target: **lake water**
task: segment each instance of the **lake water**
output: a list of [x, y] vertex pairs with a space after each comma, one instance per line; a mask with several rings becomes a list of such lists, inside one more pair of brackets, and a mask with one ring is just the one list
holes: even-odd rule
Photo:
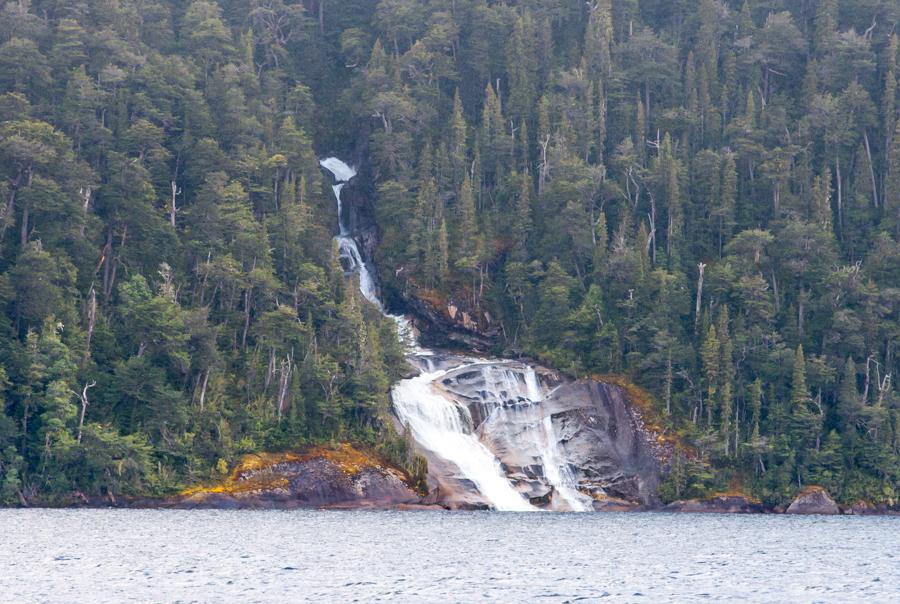
[[4, 602], [352, 602], [390, 601], [409, 602], [656, 602], [708, 599], [772, 602], [900, 602], [900, 518], [703, 515], [648, 513], [616, 514], [526, 514], [471, 512], [183, 511], [155, 510], [0, 510], [0, 599]]

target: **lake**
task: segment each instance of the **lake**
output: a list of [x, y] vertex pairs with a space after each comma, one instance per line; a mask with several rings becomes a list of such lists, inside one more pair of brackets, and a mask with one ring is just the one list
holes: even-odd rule
[[0, 510], [0, 598], [4, 602], [279, 602], [290, 601], [345, 602], [397, 601], [402, 602], [656, 602], [712, 599], [769, 602], [896, 602], [900, 591], [900, 517], [818, 517], [641, 513], [586, 514], [467, 512], [210, 511], [134, 510]]

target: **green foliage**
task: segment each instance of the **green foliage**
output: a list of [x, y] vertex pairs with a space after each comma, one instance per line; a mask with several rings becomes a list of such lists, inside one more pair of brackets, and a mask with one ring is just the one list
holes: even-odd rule
[[[374, 24], [360, 22], [358, 7], [324, 7], [328, 31], [315, 31], [300, 4], [279, 3], [238, 7], [211, 1], [137, 4], [128, 0], [114, 6], [90, 2], [78, 13], [39, 3], [2, 11], [0, 39], [0, 328], [4, 336], [0, 352], [0, 503], [63, 502], [72, 498], [162, 494], [216, 474], [238, 455], [261, 448], [287, 448], [338, 437], [393, 447], [397, 463], [414, 466], [388, 422], [388, 388], [404, 363], [392, 323], [370, 309], [336, 270], [330, 239], [337, 223], [332, 193], [319, 168], [312, 141], [336, 135], [323, 129], [325, 112], [338, 114], [347, 71], [330, 60], [340, 52], [368, 58]], [[451, 229], [447, 218], [432, 223], [434, 280], [447, 278]], [[455, 32], [432, 27], [434, 47]], [[400, 29], [398, 46], [420, 31]], [[464, 119], [457, 151], [466, 152]], [[431, 198], [427, 219], [438, 209]]]
[[163, 492], [212, 475], [242, 452], [340, 438], [365, 440], [420, 477], [423, 468], [389, 428], [387, 389], [403, 365], [393, 329], [343, 280], [330, 239], [336, 225], [332, 192], [320, 174], [314, 149], [368, 150], [379, 239], [376, 257], [386, 293], [428, 291], [495, 327], [506, 347], [541, 357], [573, 374], [624, 372], [655, 394], [668, 427], [698, 453], [681, 457], [663, 490], [666, 498], [694, 497], [739, 481], [765, 501], [782, 502], [805, 484], [820, 482], [842, 499], [895, 503], [900, 489], [900, 353], [900, 129], [895, 1], [828, 0], [814, 4], [731, 2], [421, 2], [398, 0], [316, 3], [322, 20], [298, 3], [136, 2], [88, 3], [81, 11], [40, 1], [4, 8], [0, 31], [0, 371], [5, 406], [0, 417], [0, 501]]
[[[880, 11], [898, 14], [886, 1], [863, 6], [848, 0], [818, 2], [814, 10], [701, 0], [673, 6], [594, 2], [579, 6], [535, 1], [512, 8], [496, 2], [453, 11], [459, 45], [434, 47], [423, 23], [413, 24], [407, 3], [380, 3], [373, 33], [393, 48], [387, 53], [376, 39], [368, 67], [356, 69], [352, 82], [368, 98], [380, 98], [380, 109], [355, 112], [373, 127], [370, 147], [379, 175], [380, 267], [395, 289], [430, 288], [490, 316], [510, 348], [522, 350], [577, 375], [622, 371], [656, 394], [669, 427], [703, 455], [682, 458], [666, 496], [695, 496], [738, 482], [765, 501], [781, 502], [814, 480], [847, 500], [863, 491], [876, 502], [893, 502], [900, 474], [896, 413], [897, 341], [900, 277], [894, 269], [900, 222], [897, 110], [898, 42], [888, 27], [862, 32]], [[447, 66], [426, 97], [421, 94], [423, 49], [432, 62]], [[441, 224], [446, 215], [450, 236], [448, 271], [440, 263]]]

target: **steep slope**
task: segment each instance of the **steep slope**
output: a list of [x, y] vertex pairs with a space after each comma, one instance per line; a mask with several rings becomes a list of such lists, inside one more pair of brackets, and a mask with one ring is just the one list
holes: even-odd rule
[[[451, 507], [488, 507], [501, 510], [526, 511], [543, 508], [564, 511], [589, 511], [600, 508], [610, 499], [620, 500], [625, 505], [654, 504], [659, 480], [659, 465], [650, 445], [652, 441], [619, 388], [593, 382], [562, 382], [553, 373], [511, 360], [453, 355], [419, 347], [407, 318], [391, 314], [409, 346], [407, 358], [420, 374], [395, 384], [392, 390], [393, 408], [399, 423], [429, 462], [430, 501]], [[362, 295], [384, 313], [369, 253], [361, 254], [356, 236], [350, 229], [341, 193], [352, 183], [357, 171], [333, 156], [322, 160], [320, 165], [334, 176], [339, 232], [336, 237], [345, 271], [358, 274]]]

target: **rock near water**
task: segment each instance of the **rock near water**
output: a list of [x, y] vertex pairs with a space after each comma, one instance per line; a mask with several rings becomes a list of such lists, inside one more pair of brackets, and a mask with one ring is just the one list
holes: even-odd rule
[[288, 453], [253, 455], [245, 457], [222, 483], [189, 490], [173, 502], [175, 507], [188, 508], [260, 509], [323, 508], [393, 508], [419, 505], [422, 499], [407, 483], [407, 478], [402, 472], [347, 444], [332, 448], [320, 448], [300, 453]]
[[675, 501], [665, 506], [663, 511], [672, 512], [703, 513], [762, 513], [768, 510], [760, 503], [740, 494], [723, 494], [704, 499], [695, 499]]
[[[505, 476], [526, 501], [536, 508], [576, 511], [642, 509], [657, 507], [661, 465], [655, 434], [645, 427], [640, 415], [621, 387], [592, 380], [568, 380], [547, 369], [510, 361], [484, 362], [452, 369], [432, 384], [436, 393], [457, 405], [466, 427], [498, 461]], [[490, 504], [472, 481], [449, 460], [425, 446], [418, 449], [428, 460], [432, 502], [452, 508], [484, 508]], [[451, 358], [434, 360], [452, 366], [460, 362]]]
[[786, 511], [787, 514], [808, 514], [835, 515], [840, 513], [840, 509], [836, 503], [822, 487], [812, 486], [805, 489], [796, 497]]

